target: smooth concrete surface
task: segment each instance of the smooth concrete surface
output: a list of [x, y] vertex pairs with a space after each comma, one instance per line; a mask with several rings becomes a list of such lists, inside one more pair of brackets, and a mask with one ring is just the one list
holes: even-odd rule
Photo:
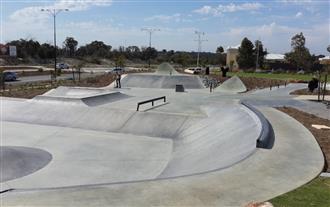
[[[211, 171], [228, 167], [251, 155], [256, 149], [256, 141], [261, 131], [261, 124], [257, 116], [247, 108], [243, 106], [236, 100], [226, 102], [212, 103], [205, 103], [197, 108], [200, 115], [180, 114], [160, 112], [155, 111], [139, 112], [121, 109], [114, 109], [109, 106], [95, 107], [54, 104], [36, 101], [22, 102], [8, 101], [3, 116], [3, 125], [5, 129], [2, 143], [9, 146], [20, 144], [26, 146], [34, 146], [49, 151], [53, 156], [53, 160], [47, 167], [32, 175], [6, 183], [13, 188], [41, 188], [104, 183], [124, 182], [141, 180], [184, 176]], [[135, 158], [141, 152], [140, 166], [131, 161], [132, 167], [127, 166], [126, 161], [132, 159], [130, 153], [118, 152], [118, 148], [132, 152], [134, 151], [127, 146], [132, 146], [136, 151]], [[78, 171], [86, 171], [86, 176], [80, 176], [75, 179], [68, 174]], [[21, 137], [32, 131], [33, 135], [39, 137], [35, 142], [33, 136], [28, 136], [22, 141]], [[25, 112], [21, 117], [11, 112], [17, 110], [23, 111], [25, 107]], [[48, 177], [58, 180], [56, 182], [47, 182]], [[170, 98], [172, 104], [176, 103], [175, 95]], [[40, 129], [48, 130], [47, 134], [39, 133]], [[17, 127], [26, 129], [21, 132], [17, 132]], [[100, 159], [94, 152], [103, 153]], [[143, 173], [135, 172], [137, 166]], [[111, 137], [119, 139], [118, 142], [112, 141]], [[146, 141], [137, 142], [142, 136]], [[125, 142], [125, 137], [133, 137]], [[148, 157], [153, 158], [160, 161], [149, 160]], [[124, 166], [123, 168], [115, 167], [114, 165]], [[43, 140], [39, 146], [39, 140]], [[157, 151], [151, 151], [150, 147]], [[121, 175], [118, 179], [115, 175]], [[146, 155], [149, 150], [151, 154]], [[137, 147], [139, 143], [142, 147]], [[108, 161], [107, 157], [113, 161]], [[62, 173], [58, 173], [60, 168]]]
[[[118, 89], [107, 87], [99, 89], [87, 88], [70, 88], [64, 87], [53, 90], [31, 100], [2, 98], [1, 123], [2, 129], [1, 146], [11, 146], [31, 147], [43, 150], [52, 155], [52, 160], [35, 172], [16, 179], [1, 182], [1, 191], [10, 190], [1, 194], [2, 206], [15, 205], [99, 206], [240, 206], [249, 202], [266, 200], [295, 188], [311, 180], [321, 172], [324, 162], [322, 153], [312, 134], [297, 121], [283, 113], [268, 107], [283, 105], [301, 107], [312, 107], [316, 109], [316, 104], [293, 99], [287, 92], [294, 89], [296, 85], [288, 86], [292, 89], [281, 88], [271, 94], [266, 91], [239, 94], [223, 92], [210, 93], [207, 88], [189, 88], [183, 93], [176, 93], [174, 88], [167, 88], [163, 86], [174, 83], [163, 77], [180, 77], [175, 80], [182, 84], [181, 75], [145, 74], [147, 80], [154, 81], [152, 77], [162, 77], [162, 87], [148, 88], [154, 85], [149, 83], [147, 88], [140, 87], [146, 82], [135, 81], [136, 87], [125, 87]], [[246, 102], [259, 110], [273, 128], [275, 135], [275, 141], [269, 149], [257, 148], [257, 140], [264, 131], [263, 122], [255, 112], [242, 105], [241, 101]], [[136, 111], [137, 103], [161, 96], [166, 96], [166, 102], [156, 102], [153, 107], [150, 103], [142, 105], [140, 111]], [[138, 76], [142, 74], [129, 74], [124, 78]], [[183, 75], [194, 80], [197, 76]], [[318, 108], [318, 112], [325, 112], [323, 108]]]
[[233, 93], [241, 93], [247, 91], [247, 89], [243, 82], [241, 81], [239, 77], [235, 76], [234, 76], [229, 79], [225, 81], [219, 86], [216, 89], [215, 87], [215, 92]]
[[259, 108], [273, 126], [276, 136], [276, 141], [274, 147], [270, 150], [262, 149], [258, 149], [254, 154], [238, 164], [223, 170], [172, 179], [127, 183], [110, 184], [68, 188], [52, 189], [46, 190], [12, 191], [1, 194], [2, 206], [8, 206], [26, 205], [29, 206], [44, 206], [48, 205], [59, 206], [169, 206], [241, 206], [252, 201], [261, 201], [266, 200], [296, 188], [311, 180], [322, 171], [324, 160], [319, 146], [310, 132], [294, 119], [274, 109], [266, 108]]

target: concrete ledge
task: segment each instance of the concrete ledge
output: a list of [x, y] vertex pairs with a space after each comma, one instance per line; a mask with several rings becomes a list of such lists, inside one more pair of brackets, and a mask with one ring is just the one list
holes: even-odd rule
[[257, 142], [256, 146], [259, 148], [271, 149], [273, 147], [275, 139], [275, 136], [274, 131], [270, 123], [269, 122], [262, 113], [250, 104], [244, 101], [241, 101], [241, 104], [245, 106], [255, 113], [259, 119], [261, 123], [262, 129], [260, 134], [257, 140]]

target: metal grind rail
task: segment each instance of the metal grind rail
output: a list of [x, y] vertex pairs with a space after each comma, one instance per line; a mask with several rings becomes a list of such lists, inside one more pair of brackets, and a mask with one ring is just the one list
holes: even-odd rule
[[140, 104], [141, 105], [146, 104], [150, 102], [152, 103], [152, 106], [154, 106], [154, 102], [158, 100], [162, 100], [163, 99], [165, 103], [166, 101], [166, 96], [161, 96], [163, 97], [153, 98], [155, 99], [150, 99], [145, 101], [139, 102], [137, 104], [137, 111], [139, 111]]

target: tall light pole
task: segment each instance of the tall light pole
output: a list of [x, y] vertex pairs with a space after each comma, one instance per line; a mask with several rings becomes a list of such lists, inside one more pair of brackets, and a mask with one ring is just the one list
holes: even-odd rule
[[60, 12], [65, 11], [69, 11], [69, 9], [58, 9], [55, 8], [51, 9], [41, 9], [42, 12], [49, 12], [53, 17], [54, 36], [54, 78], [56, 81], [57, 71], [57, 66], [56, 68], [57, 62], [57, 54], [56, 37], [56, 17]]
[[202, 36], [206, 34], [204, 32], [196, 31], [195, 32], [196, 36], [197, 34], [198, 39], [194, 41], [197, 41], [198, 42], [198, 46], [197, 61], [197, 68], [199, 68], [199, 65], [200, 53], [202, 49], [202, 42], [207, 41], [206, 39], [202, 39]]
[[[141, 31], [147, 31], [145, 32], [149, 33], [149, 49], [151, 53], [151, 47], [152, 33], [157, 32], [155, 31], [160, 31], [160, 29], [152, 28], [142, 28]], [[149, 61], [148, 59], [149, 69], [150, 67], [151, 55], [149, 55]]]
[[259, 38], [256, 42], [256, 47], [257, 51], [256, 58], [256, 71], [258, 69], [259, 65]]

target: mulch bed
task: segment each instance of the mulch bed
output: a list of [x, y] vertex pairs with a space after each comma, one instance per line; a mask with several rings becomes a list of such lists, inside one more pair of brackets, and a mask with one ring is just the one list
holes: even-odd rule
[[[283, 80], [273, 79], [264, 78], [248, 77], [239, 77], [245, 85], [246, 86], [248, 91], [256, 89], [269, 88], [270, 86], [275, 87], [282, 85], [285, 85], [287, 82]], [[225, 77], [225, 78], [219, 75], [209, 75], [210, 78], [218, 80], [221, 84], [222, 83], [231, 77]]]
[[294, 118], [301, 123], [313, 134], [320, 146], [326, 160], [324, 170], [326, 172], [330, 172], [330, 130], [328, 129], [317, 129], [311, 126], [313, 124], [323, 125], [330, 126], [330, 120], [324, 119], [308, 113], [303, 112], [294, 108], [288, 107], [279, 107], [277, 109], [289, 115]]
[[[318, 91], [317, 89], [312, 92], [308, 91], [310, 90], [306, 88], [307, 89], [302, 89], [294, 91], [289, 94], [294, 95], [318, 95]], [[330, 91], [328, 90], [327, 89], [325, 95], [330, 95]], [[321, 96], [323, 93], [323, 91], [321, 91]]]
[[108, 86], [110, 84], [115, 80], [115, 76], [111, 74], [107, 74], [105, 75], [100, 75], [98, 76], [85, 78], [80, 80], [80, 83], [77, 79], [76, 81], [70, 80], [58, 80], [55, 82], [46, 81], [42, 81], [17, 85], [7, 85], [5, 91], [0, 91], [0, 96], [11, 97], [22, 98], [26, 98], [30, 99], [38, 95], [40, 95], [50, 90], [51, 89], [56, 88], [60, 86], [91, 87], [97, 87], [95, 88]]

